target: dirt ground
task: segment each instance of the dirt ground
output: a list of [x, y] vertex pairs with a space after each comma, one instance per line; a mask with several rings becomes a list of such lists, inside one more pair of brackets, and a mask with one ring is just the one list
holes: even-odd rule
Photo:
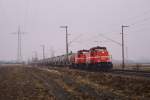
[[0, 67], [0, 100], [150, 100], [150, 79], [146, 79], [139, 77], [120, 76], [106, 73], [98, 72], [88, 72], [65, 68], [40, 67], [22, 66], [8, 66], [3, 67]]

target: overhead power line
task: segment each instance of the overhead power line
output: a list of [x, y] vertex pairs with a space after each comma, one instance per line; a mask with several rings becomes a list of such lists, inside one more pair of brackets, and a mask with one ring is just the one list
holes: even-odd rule
[[121, 43], [110, 38], [102, 34], [97, 34], [108, 40], [112, 42], [121, 46], [122, 44]]
[[138, 24], [142, 22], [146, 22], [146, 21], [150, 20], [150, 16], [147, 18], [142, 19], [130, 24], [131, 25], [133, 26], [134, 25]]
[[17, 60], [18, 62], [22, 62], [22, 40], [21, 35], [27, 32], [21, 32], [20, 27], [19, 25], [18, 30], [18, 32], [11, 33], [13, 34], [17, 34], [18, 39], [17, 37], [18, 41], [17, 54]]
[[136, 19], [144, 16], [148, 14], [150, 14], [150, 9], [148, 10], [143, 12], [135, 16], [128, 18], [127, 19], [127, 20], [132, 21]]
[[68, 43], [69, 45], [74, 42], [78, 40], [83, 34], [81, 34], [79, 35], [73, 39], [73, 40]]

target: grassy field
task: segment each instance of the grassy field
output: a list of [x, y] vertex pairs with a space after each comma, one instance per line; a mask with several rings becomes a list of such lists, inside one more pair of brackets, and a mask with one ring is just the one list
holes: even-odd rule
[[135, 77], [119, 75], [115, 75], [110, 73], [98, 72], [90, 72], [72, 69], [67, 68], [49, 67], [45, 67], [43, 66], [39, 67], [15, 65], [10, 65], [12, 66], [1, 66], [0, 69], [0, 100], [149, 100], [150, 98], [150, 80], [146, 78], [139, 77]]

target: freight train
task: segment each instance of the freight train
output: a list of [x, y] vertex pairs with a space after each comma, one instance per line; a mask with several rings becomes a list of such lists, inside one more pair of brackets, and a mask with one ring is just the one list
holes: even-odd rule
[[111, 70], [113, 67], [112, 60], [111, 62], [111, 57], [106, 47], [95, 46], [97, 47], [90, 48], [89, 50], [80, 50], [76, 52], [78, 53], [71, 53], [67, 55], [69, 56], [63, 55], [50, 58], [48, 58], [32, 62], [32, 64], [48, 66], [69, 66], [71, 68], [85, 69], [94, 70], [103, 70], [101, 71]]

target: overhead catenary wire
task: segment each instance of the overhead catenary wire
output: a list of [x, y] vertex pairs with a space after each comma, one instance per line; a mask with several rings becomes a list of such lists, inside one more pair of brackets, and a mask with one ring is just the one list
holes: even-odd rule
[[[137, 26], [139, 26], [142, 25], [142, 28], [143, 26], [146, 25], [146, 22], [150, 21], [150, 15], [148, 16], [147, 15], [150, 14], [150, 10], [148, 10], [144, 12], [139, 15], [138, 15], [132, 18], [132, 21], [134, 19], [134, 20], [138, 18], [138, 20], [129, 23], [129, 24], [132, 28], [130, 30], [134, 30], [134, 28], [137, 28]], [[145, 17], [146, 14], [146, 17]], [[143, 23], [145, 23], [143, 24]], [[136, 26], [136, 27], [135, 27]], [[134, 32], [135, 32], [135, 31]]]
[[149, 17], [139, 20], [130, 24], [131, 26], [132, 24], [132, 26], [140, 23], [145, 22], [149, 20], [150, 20], [150, 15]]
[[74, 42], [76, 42], [79, 38], [83, 36], [83, 34], [79, 34], [78, 36], [73, 39], [71, 39], [73, 40], [68, 43], [69, 45]]
[[[143, 17], [143, 15], [148, 14], [150, 13], [150, 10], [148, 10], [138, 15], [131, 17], [131, 18], [126, 19], [128, 21], [128, 20], [132, 20], [133, 22], [128, 25], [132, 26], [142, 22], [144, 22], [148, 20], [150, 20], [150, 17], [147, 18], [141, 19], [137, 21], [133, 21], [133, 19], [140, 18], [142, 16]], [[119, 45], [122, 45], [119, 42], [115, 41], [114, 40], [107, 37], [107, 39], [109, 39], [111, 41]], [[85, 40], [90, 40], [94, 38], [94, 39], [97, 38], [97, 35], [93, 36]], [[107, 32], [107, 33], [112, 33], [112, 32]], [[106, 38], [106, 36], [103, 35]], [[117, 25], [120, 24], [118, 23]], [[118, 27], [118, 26], [115, 26]], [[114, 32], [113, 32], [114, 33]], [[119, 34], [119, 33], [118, 34]]]
[[97, 35], [101, 36], [106, 39], [112, 42], [121, 46], [122, 44], [119, 42], [110, 38], [105, 36], [106, 35], [100, 34]]
[[[144, 22], [146, 22], [150, 20], [150, 15], [147, 14], [150, 14], [150, 9], [148, 10], [147, 10], [135, 16], [131, 17], [130, 17], [124, 20], [126, 21], [123, 22], [130, 22], [128, 23], [124, 23], [127, 24], [133, 27], [134, 26], [136, 26]], [[118, 28], [118, 26], [115, 25], [117, 25], [121, 24], [119, 23], [114, 25], [117, 27], [115, 28]], [[106, 33], [110, 33], [112, 32], [108, 32]]]
[[132, 21], [138, 18], [140, 18], [144, 16], [142, 15], [146, 16], [144, 15], [150, 14], [150, 9], [148, 10], [147, 10], [139, 14], [132, 17], [125, 19], [128, 21]]

